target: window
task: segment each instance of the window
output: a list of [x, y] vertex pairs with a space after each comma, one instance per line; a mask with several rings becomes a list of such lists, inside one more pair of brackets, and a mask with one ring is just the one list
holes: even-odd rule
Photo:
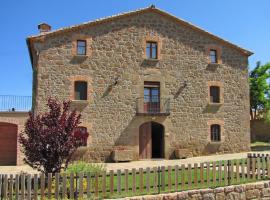
[[149, 59], [157, 59], [157, 50], [158, 52], [157, 46], [157, 42], [147, 42], [146, 45], [146, 57]]
[[75, 87], [74, 89], [75, 91], [75, 97], [74, 95], [75, 100], [87, 100], [87, 82], [83, 81], [75, 81], [75, 85], [74, 83]]
[[89, 135], [87, 131], [87, 128], [82, 126], [77, 126], [79, 127], [75, 128], [74, 135], [78, 143], [82, 146], [87, 146], [87, 139]]
[[220, 87], [216, 86], [210, 86], [210, 103], [220, 103]]
[[217, 52], [218, 51], [214, 49], [210, 49], [210, 62], [213, 63], [218, 63]]
[[158, 82], [144, 82], [144, 111], [148, 113], [156, 113], [160, 112], [160, 83]]
[[86, 40], [77, 40], [77, 55], [86, 55]]
[[212, 124], [214, 125], [211, 125], [211, 141], [216, 142], [222, 141], [221, 140], [221, 129], [220, 125], [216, 124]]

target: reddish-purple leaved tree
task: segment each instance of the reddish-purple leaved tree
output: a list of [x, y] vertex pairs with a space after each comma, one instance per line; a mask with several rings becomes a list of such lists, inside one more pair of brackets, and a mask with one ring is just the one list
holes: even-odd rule
[[41, 114], [37, 114], [29, 113], [29, 117], [25, 125], [25, 130], [19, 135], [19, 140], [23, 148], [23, 151], [25, 155], [24, 161], [33, 168], [45, 173], [55, 173], [60, 172], [62, 168], [66, 168], [67, 167], [72, 155], [81, 144], [80, 144], [82, 140], [77, 138], [79, 134], [73, 134], [76, 128], [80, 122], [81, 115], [75, 111], [70, 111], [70, 102], [66, 101], [61, 103], [54, 99], [50, 98], [47, 104], [49, 108], [48, 112]]

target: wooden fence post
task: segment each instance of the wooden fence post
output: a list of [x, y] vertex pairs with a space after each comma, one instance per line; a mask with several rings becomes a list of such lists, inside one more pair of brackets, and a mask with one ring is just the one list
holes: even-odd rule
[[48, 173], [47, 180], [47, 195], [50, 200], [52, 197], [52, 173]]
[[207, 187], [211, 186], [210, 185], [210, 163], [208, 162], [206, 163], [207, 167], [206, 173], [207, 181]]
[[[83, 198], [84, 190], [83, 186], [84, 174], [82, 171], [80, 174], [79, 172], [79, 196], [78, 194], [79, 199]], [[98, 187], [98, 182], [97, 180], [96, 187]], [[98, 174], [95, 175], [98, 176]]]
[[266, 169], [265, 171], [266, 167], [266, 158], [264, 154], [262, 154], [262, 165], [261, 163], [262, 171], [262, 178], [265, 179], [266, 179]]
[[198, 163], [195, 163], [194, 166], [194, 183], [195, 189], [198, 185]]
[[[41, 186], [41, 190], [40, 188], [41, 192], [40, 190], [41, 196], [41, 200], [43, 200], [45, 197], [45, 176], [42, 172], [42, 174], [40, 174]], [[21, 192], [22, 194], [22, 191]]]
[[148, 166], [146, 169], [146, 190], [148, 194], [150, 191], [150, 169]]
[[165, 189], [165, 166], [162, 166], [161, 169], [161, 190], [164, 191]]
[[167, 172], [168, 176], [168, 187], [169, 193], [171, 190], [172, 182], [171, 178], [172, 174], [172, 171], [171, 166], [168, 166], [168, 174]]
[[252, 157], [252, 179], [255, 180], [256, 178], [256, 158], [254, 157]]
[[106, 179], [107, 175], [106, 171], [103, 171], [102, 174], [102, 190], [103, 198], [105, 199], [107, 195], [106, 194]]
[[222, 161], [219, 161], [218, 164], [218, 170], [219, 180], [218, 178], [219, 182], [219, 185], [223, 184], [222, 183]]
[[228, 168], [227, 172], [228, 170], [228, 185], [231, 185], [231, 172], [232, 174], [231, 169], [231, 160], [228, 160], [227, 170]]
[[8, 193], [8, 175], [6, 174], [4, 175], [3, 188], [3, 199], [7, 199], [8, 195], [7, 197]]
[[38, 198], [38, 175], [36, 174], [34, 174], [34, 200], [37, 200]]
[[154, 187], [153, 185], [154, 191], [158, 192], [158, 171], [157, 167], [155, 167], [153, 168], [154, 178]]
[[125, 169], [125, 192], [128, 193], [129, 189], [129, 185], [128, 182], [129, 184], [128, 178], [129, 174], [129, 170], [127, 169]]
[[69, 182], [70, 180], [70, 189], [69, 187], [70, 191], [70, 198], [73, 199], [74, 199], [74, 173], [72, 173], [74, 172], [70, 173]]
[[66, 179], [67, 181], [67, 177], [66, 173], [63, 173], [62, 176], [62, 190], [61, 191], [62, 199], [65, 199], [66, 197], [67, 190], [66, 185], [67, 187], [67, 183]]
[[[16, 200], [19, 199], [19, 191], [20, 193], [19, 186], [20, 182], [19, 181], [19, 176], [20, 175], [16, 174], [15, 181], [15, 198]], [[0, 196], [1, 198], [1, 194]]]
[[120, 194], [121, 194], [121, 170], [117, 170], [117, 193]]
[[13, 176], [11, 173], [9, 180], [9, 199], [13, 199]]
[[[236, 160], [236, 182], [238, 183], [240, 178], [239, 177], [239, 160]], [[234, 169], [233, 172], [234, 174]]]
[[134, 167], [132, 170], [132, 189], [133, 195], [136, 191], [136, 186], [137, 188], [136, 183], [136, 170]]
[[95, 196], [98, 197], [99, 185], [98, 181], [99, 179], [98, 180], [99, 176], [99, 173], [96, 173], [95, 176]]
[[31, 200], [31, 190], [32, 192], [31, 187], [32, 182], [31, 184], [32, 178], [30, 173], [27, 177], [27, 199], [30, 200]]
[[188, 169], [187, 173], [188, 179], [188, 189], [192, 188], [191, 187], [192, 181], [192, 173], [191, 175], [192, 171], [191, 173], [192, 167], [191, 169], [191, 164], [188, 164]]
[[177, 192], [178, 191], [178, 187], [179, 181], [178, 182], [179, 174], [179, 167], [177, 164], [175, 167], [175, 191]]
[[89, 171], [87, 174], [86, 180], [87, 178], [86, 182], [87, 180], [87, 198], [90, 199], [91, 197], [91, 174]]
[[59, 199], [59, 173], [56, 173], [55, 176], [55, 199]]
[[213, 161], [212, 168], [213, 180], [212, 183], [213, 181], [212, 186], [216, 186], [216, 161]]
[[160, 186], [161, 188], [160, 181], [160, 172], [161, 170], [159, 165], [158, 168], [158, 172], [157, 170], [158, 176], [158, 186], [157, 184], [158, 190], [158, 194], [160, 194]]
[[22, 174], [20, 178], [21, 178], [21, 198], [24, 199], [25, 199], [25, 174]]
[[266, 164], [267, 174], [267, 178], [270, 179], [270, 158], [268, 155], [267, 157]]
[[181, 189], [184, 190], [185, 188], [185, 166], [183, 163], [181, 166]]
[[251, 159], [250, 154], [248, 154], [247, 163], [246, 169], [247, 173], [247, 180], [251, 179], [250, 178], [250, 174], [251, 164]]
[[113, 195], [114, 193], [114, 171], [112, 170], [110, 170], [110, 194]]
[[200, 186], [203, 186], [204, 184], [204, 163], [200, 163]]

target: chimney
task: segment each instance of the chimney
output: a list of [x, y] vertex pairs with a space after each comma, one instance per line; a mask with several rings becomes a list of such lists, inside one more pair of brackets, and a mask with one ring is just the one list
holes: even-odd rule
[[38, 29], [40, 33], [48, 32], [51, 31], [51, 26], [48, 24], [46, 23], [42, 23], [38, 25]]

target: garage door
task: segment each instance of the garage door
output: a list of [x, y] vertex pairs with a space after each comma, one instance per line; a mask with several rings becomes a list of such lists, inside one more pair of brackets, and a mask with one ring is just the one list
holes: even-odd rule
[[13, 124], [5, 123], [1, 123], [0, 121], [0, 165], [16, 165], [17, 151], [17, 125]]

